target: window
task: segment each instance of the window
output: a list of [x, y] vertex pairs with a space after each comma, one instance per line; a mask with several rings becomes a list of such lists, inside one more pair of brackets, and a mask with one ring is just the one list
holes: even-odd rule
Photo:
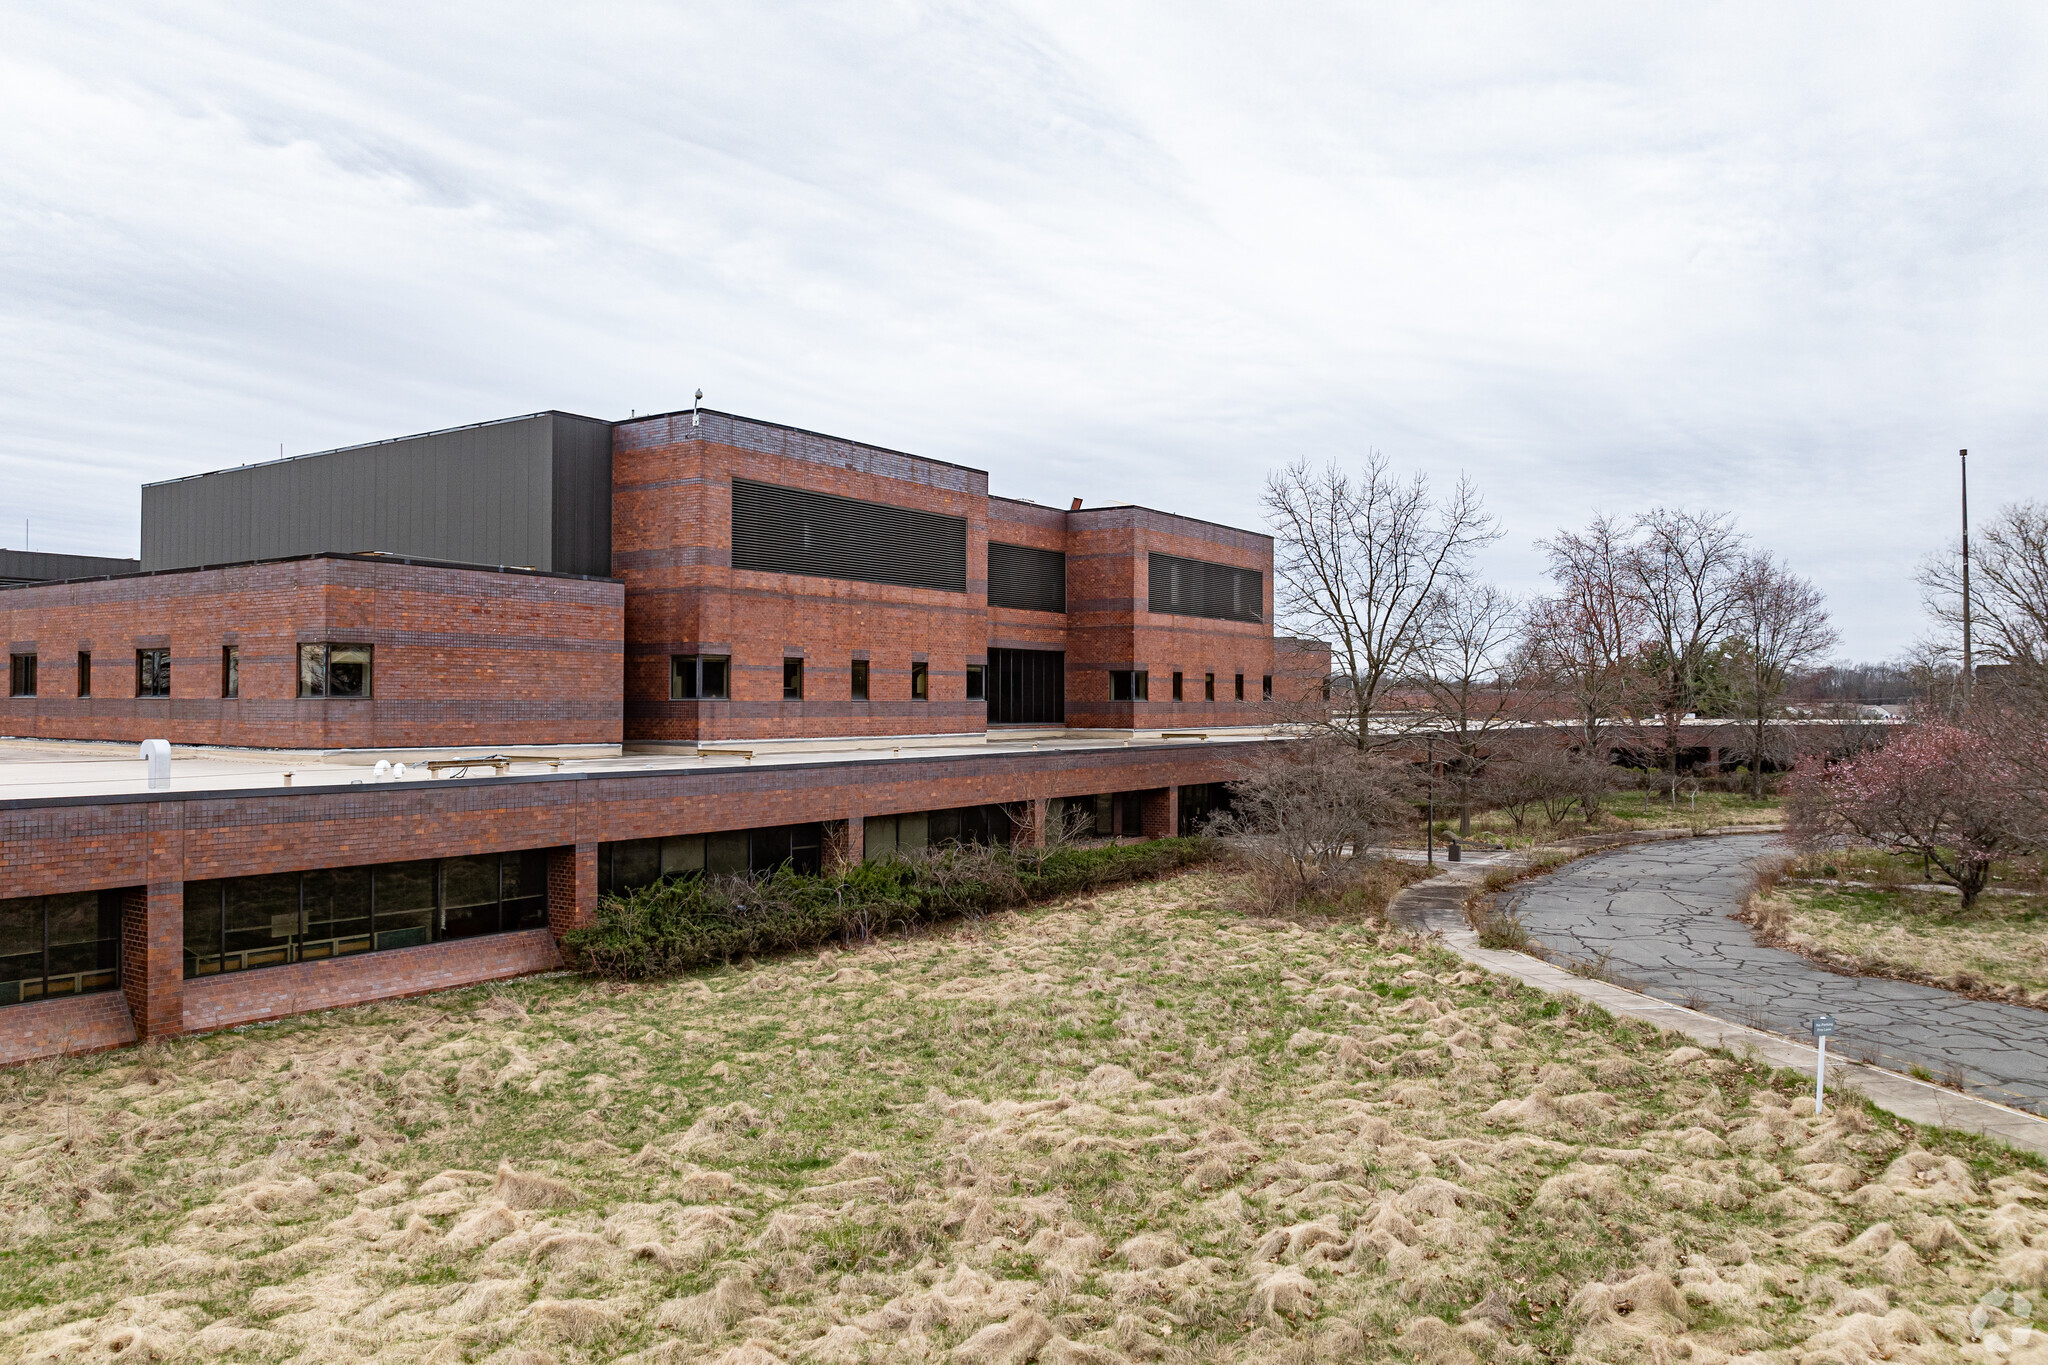
[[37, 695], [37, 656], [33, 653], [18, 653], [10, 655], [10, 695], [16, 697], [33, 697]]
[[185, 889], [184, 975], [191, 978], [545, 926], [547, 922], [546, 851], [532, 851], [190, 882]]
[[1273, 698], [1273, 680], [1270, 675], [1262, 676], [1262, 686], [1261, 690], [1262, 700], [1270, 702]]
[[76, 695], [82, 699], [91, 696], [91, 655], [89, 651], [79, 651], [77, 655], [77, 688]]
[[1148, 672], [1141, 670], [1119, 670], [1110, 672], [1111, 701], [1144, 701], [1149, 699], [1149, 683]]
[[299, 645], [299, 696], [360, 699], [372, 697], [372, 646], [368, 644], [325, 643]]
[[598, 853], [598, 881], [600, 894], [623, 892], [665, 880], [770, 873], [786, 865], [798, 873], [815, 875], [822, 870], [823, 827], [817, 822], [734, 831], [600, 843]]
[[137, 666], [136, 696], [141, 697], [170, 697], [170, 650], [159, 648], [155, 649], [141, 649], [136, 652]]
[[1204, 700], [1210, 702], [1215, 701], [1215, 676], [1213, 672], [1205, 673], [1204, 692]]
[[221, 697], [226, 698], [238, 698], [239, 691], [238, 646], [224, 646], [222, 650]]
[[869, 701], [869, 661], [865, 659], [853, 659], [851, 663], [851, 698], [856, 701]]
[[988, 669], [985, 679], [989, 696], [989, 724], [1036, 724], [1061, 723], [1064, 718], [1064, 652], [991, 648], [988, 654]]
[[115, 989], [118, 985], [121, 891], [98, 891], [0, 900], [0, 1005]]
[[802, 700], [804, 695], [803, 681], [804, 677], [804, 661], [800, 658], [785, 658], [783, 668], [783, 686], [782, 695], [784, 700]]
[[966, 699], [972, 701], [986, 701], [985, 670], [983, 665], [971, 664], [966, 667]]
[[733, 569], [818, 576], [966, 593], [967, 524], [964, 518], [733, 478], [731, 486]]
[[670, 695], [672, 699], [721, 700], [729, 699], [729, 656], [691, 655], [671, 656], [671, 684]]
[[1241, 702], [1245, 700], [1245, 675], [1238, 673], [1235, 677], [1235, 700]]
[[1171, 674], [1171, 699], [1176, 702], [1183, 701], [1183, 673], [1176, 670]]
[[911, 664], [911, 698], [916, 701], [929, 701], [929, 666], [927, 662], [916, 661]]
[[1258, 571], [1153, 552], [1148, 555], [1148, 609], [1154, 612], [1258, 623], [1264, 619], [1264, 579]]

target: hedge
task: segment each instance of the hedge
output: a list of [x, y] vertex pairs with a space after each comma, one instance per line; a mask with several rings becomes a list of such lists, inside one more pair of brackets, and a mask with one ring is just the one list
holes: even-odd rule
[[595, 923], [562, 936], [563, 949], [571, 964], [585, 973], [618, 980], [660, 977], [752, 956], [806, 949], [837, 940], [855, 940], [905, 927], [1081, 894], [1119, 883], [1148, 879], [1215, 859], [1221, 851], [1213, 839], [1178, 837], [1135, 844], [1045, 851], [952, 846], [916, 855], [861, 864], [841, 875], [811, 876], [784, 869], [762, 877], [677, 878], [601, 899]]

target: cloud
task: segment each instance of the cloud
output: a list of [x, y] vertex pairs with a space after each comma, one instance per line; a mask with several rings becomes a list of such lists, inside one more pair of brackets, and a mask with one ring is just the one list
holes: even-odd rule
[[250, 460], [554, 406], [606, 416], [678, 406], [701, 384], [714, 405], [989, 468], [996, 490], [1046, 501], [1131, 499], [1247, 525], [1263, 471], [1300, 455], [1351, 460], [1374, 448], [1446, 481], [1470, 471], [1510, 529], [1491, 566], [1514, 587], [1533, 586], [1533, 539], [1591, 513], [1677, 503], [1723, 507], [1828, 591], [1853, 655], [1884, 656], [1916, 633], [1910, 565], [1951, 532], [1955, 447], [1971, 446], [1981, 503], [2045, 494], [2043, 367], [2043, 16], [2032, 7], [1732, 6], [1665, 12], [1564, 5], [1363, 8], [904, 4], [861, 6], [479, 6], [426, 11], [86, 5], [16, 9], [0, 70], [0, 527], [34, 517], [39, 548], [133, 552], [137, 483]]

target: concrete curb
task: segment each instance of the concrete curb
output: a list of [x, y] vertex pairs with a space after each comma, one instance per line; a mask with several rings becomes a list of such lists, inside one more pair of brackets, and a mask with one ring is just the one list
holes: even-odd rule
[[[1772, 1065], [1813, 1073], [1816, 1048], [1600, 981], [1585, 978], [1520, 951], [1481, 949], [1475, 931], [1443, 923], [1445, 909], [1462, 918], [1463, 900], [1479, 878], [1451, 875], [1416, 884], [1396, 895], [1389, 913], [1426, 933], [1466, 961], [1548, 993], [1576, 995], [1620, 1016], [1641, 1020], [1682, 1035], [1703, 1046], [1753, 1052]], [[2037, 1155], [2048, 1156], [2048, 1119], [1868, 1065], [1831, 1058], [1828, 1071], [1829, 1089], [1844, 1082], [1875, 1105], [1908, 1121], [1992, 1137]]]

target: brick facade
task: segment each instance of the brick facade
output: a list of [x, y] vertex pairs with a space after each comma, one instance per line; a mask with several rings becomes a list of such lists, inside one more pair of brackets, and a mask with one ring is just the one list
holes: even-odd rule
[[9, 1065], [42, 1057], [92, 1052], [139, 1042], [123, 993], [107, 991], [94, 994], [0, 1007], [0, 1065]]
[[[616, 581], [420, 564], [380, 557], [340, 555], [0, 589], [0, 631], [13, 651], [38, 655], [38, 695], [0, 698], [0, 733], [19, 737], [128, 741], [162, 737], [176, 744], [296, 748], [435, 748], [456, 745], [616, 744], [620, 741], [623, 588]], [[369, 643], [374, 649], [370, 698], [299, 698], [298, 645], [321, 642]], [[137, 650], [170, 650], [171, 696], [137, 697]], [[223, 649], [237, 649], [238, 696], [223, 697]], [[90, 695], [79, 696], [79, 654], [90, 654]]]

